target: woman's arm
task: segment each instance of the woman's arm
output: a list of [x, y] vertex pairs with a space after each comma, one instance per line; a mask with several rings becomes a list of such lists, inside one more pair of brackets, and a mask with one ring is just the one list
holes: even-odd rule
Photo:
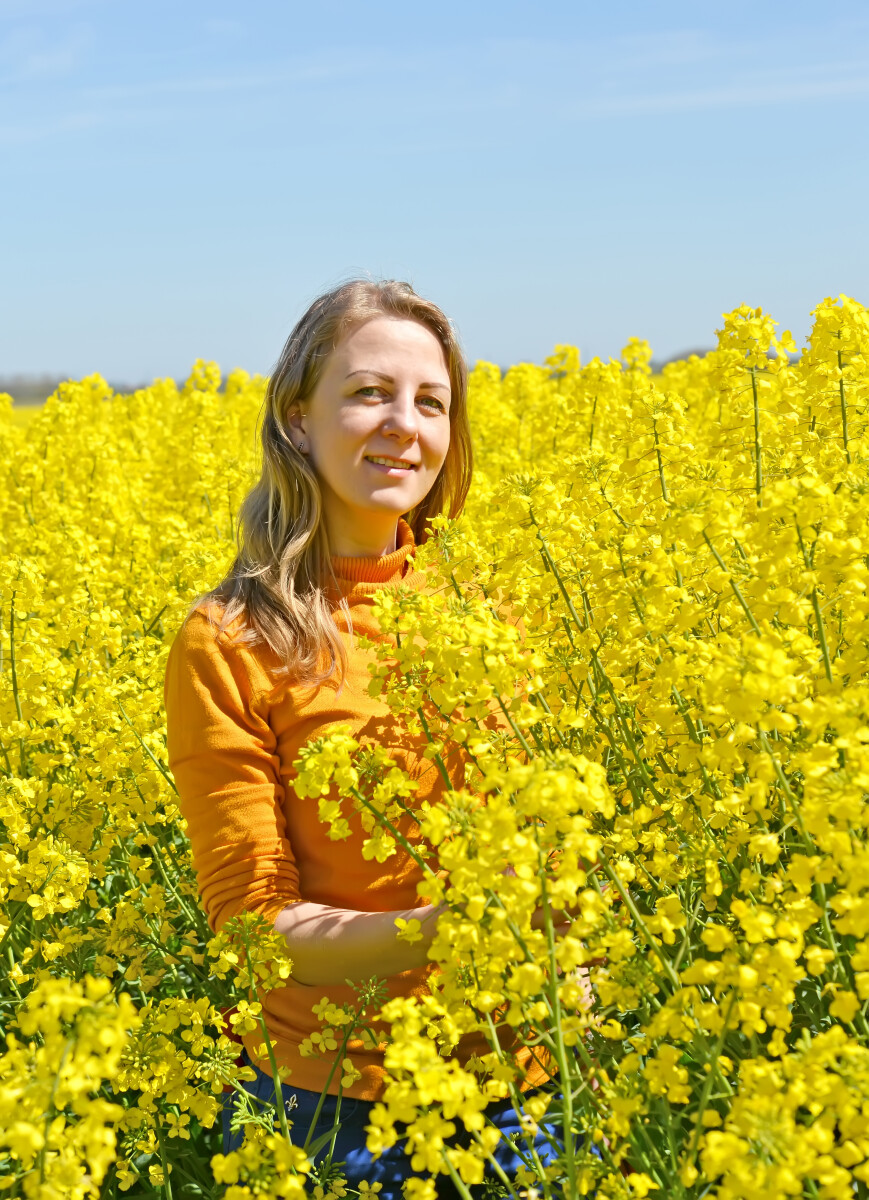
[[[322, 986], [364, 981], [374, 976], [384, 978], [425, 965], [437, 924], [436, 917], [444, 908], [429, 905], [397, 911], [369, 912], [344, 909], [302, 900], [284, 908], [275, 919], [274, 929], [284, 936], [293, 965], [292, 978], [301, 985]], [[399, 940], [395, 921], [400, 918], [421, 921], [422, 938], [412, 944]]]
[[249, 650], [227, 638], [216, 639], [207, 615], [199, 610], [185, 622], [172, 644], [166, 665], [165, 694], [168, 763], [177, 784], [179, 809], [185, 819], [202, 904], [213, 931], [244, 910], [262, 914], [270, 924], [285, 907], [299, 899], [299, 873], [287, 834], [285, 814], [285, 791], [275, 737], [268, 718], [269, 677]]
[[[169, 767], [175, 775], [181, 811], [186, 820], [202, 902], [213, 930], [241, 911], [260, 912], [286, 939], [296, 982], [317, 986], [393, 975], [424, 965], [435, 931], [435, 910], [428, 906], [393, 912], [358, 912], [300, 900], [299, 873], [286, 828], [285, 793], [275, 736], [268, 717], [269, 680], [252, 653], [228, 639], [216, 640], [206, 614], [197, 611], [185, 624], [174, 641], [167, 663], [165, 691]], [[424, 921], [422, 939], [412, 944], [398, 940], [395, 919]]]

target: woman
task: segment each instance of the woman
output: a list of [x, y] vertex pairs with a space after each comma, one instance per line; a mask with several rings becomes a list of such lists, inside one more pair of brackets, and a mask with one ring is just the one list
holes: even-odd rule
[[[165, 678], [169, 760], [188, 827], [202, 904], [215, 931], [241, 910], [262, 913], [285, 938], [294, 967], [291, 985], [268, 994], [264, 1015], [279, 1065], [291, 1069], [284, 1095], [297, 1098], [292, 1120], [303, 1136], [333, 1064], [298, 1052], [302, 1042], [320, 1027], [312, 1008], [325, 994], [338, 1005], [355, 997], [347, 982], [386, 977], [390, 995], [424, 994], [436, 913], [416, 896], [421, 872], [402, 850], [382, 864], [362, 859], [360, 826], [347, 841], [331, 841], [312, 801], [298, 801], [288, 785], [301, 746], [335, 722], [345, 722], [359, 741], [377, 741], [417, 781], [416, 802], [437, 796], [444, 785], [436, 768], [381, 701], [368, 696], [370, 651], [358, 646], [355, 637], [383, 638], [371, 613], [373, 593], [382, 588], [424, 586], [424, 575], [408, 568], [408, 556], [426, 537], [429, 517], [461, 512], [471, 479], [472, 457], [466, 407], [467, 367], [448, 318], [404, 283], [357, 280], [318, 298], [292, 331], [268, 386], [262, 430], [263, 468], [240, 513], [239, 553], [225, 580], [193, 609], [171, 649]], [[399, 1145], [373, 1162], [365, 1147], [365, 1124], [383, 1086], [382, 1049], [356, 1039], [347, 1047], [359, 1078], [343, 1090], [335, 1161], [344, 1161], [349, 1184], [380, 1182], [380, 1200], [401, 1196], [401, 1181], [414, 1174]], [[245, 1036], [246, 1056], [258, 1073], [248, 1090], [266, 1099], [273, 1091], [268, 1061], [256, 1057], [257, 1033]], [[396, 918], [421, 919], [425, 937], [413, 946], [397, 939]], [[457, 746], [446, 763], [455, 787], [464, 782], [463, 752]], [[507, 1132], [518, 1127], [510, 1105], [490, 1112]], [[224, 1114], [225, 1152], [241, 1140], [229, 1137], [229, 1110]], [[505, 1143], [503, 1163], [511, 1171], [519, 1164]], [[324, 1105], [323, 1130], [330, 1126], [333, 1101]]]

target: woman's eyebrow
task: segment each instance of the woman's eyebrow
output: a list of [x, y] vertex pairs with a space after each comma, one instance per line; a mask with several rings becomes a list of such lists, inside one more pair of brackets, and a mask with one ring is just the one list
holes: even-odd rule
[[[378, 371], [370, 369], [357, 369], [347, 374], [347, 379], [359, 374], [374, 376], [390, 383], [395, 383], [394, 377]], [[448, 391], [450, 390], [450, 385], [442, 382], [422, 382], [419, 387], [430, 389], [437, 388]]]

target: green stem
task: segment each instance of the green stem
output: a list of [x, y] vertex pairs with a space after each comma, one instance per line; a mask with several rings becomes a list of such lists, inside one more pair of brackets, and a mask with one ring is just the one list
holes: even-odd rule
[[[803, 838], [804, 846], [811, 856], [816, 848], [803, 822], [798, 799], [794, 796], [780, 763], [774, 754], [764, 732], [758, 728], [759, 739], [771, 761], [782, 789], [789, 801], [796, 822]], [[822, 913], [821, 922], [827, 944], [834, 957], [842, 978], [848, 980], [853, 979], [848, 966], [842, 955], [830, 924], [826, 895], [822, 885], [817, 885], [821, 890], [819, 907]], [[865, 1035], [869, 1037], [869, 1024], [861, 1011], [860, 1016], [860, 1025]]]
[[498, 699], [499, 705], [513, 732], [523, 749], [531, 760], [535, 757], [534, 752], [522, 733], [511, 716], [499, 694]]
[[10, 608], [10, 659], [13, 695], [16, 713], [19, 721], [24, 721], [20, 702], [16, 664], [15, 641], [15, 594], [13, 590]]
[[760, 426], [759, 398], [757, 384], [757, 368], [753, 366], [750, 370], [752, 385], [754, 416], [754, 446], [755, 468], [755, 486], [758, 507], [762, 507], [762, 496], [763, 480]]
[[663, 500], [668, 504], [670, 503], [665, 480], [662, 459], [659, 446], [659, 441], [657, 429], [657, 420], [653, 419], [653, 428], [656, 454], [658, 466], [658, 470]]
[[179, 794], [173, 778], [167, 769], [156, 757], [150, 749], [145, 743], [126, 713], [122, 703], [118, 702], [118, 708], [124, 720], [133, 732], [142, 749], [169, 784], [176, 796]]
[[630, 750], [642, 780], [659, 801], [664, 802], [665, 798], [658, 790], [655, 780], [650, 774], [646, 763], [640, 754], [635, 740], [627, 724], [627, 714], [609, 678], [600, 661], [597, 650], [592, 650], [592, 658], [600, 672], [601, 678], [613, 701], [616, 719], [621, 730], [622, 735]]
[[736, 992], [731, 995], [720, 1033], [716, 1042], [709, 1064], [711, 1068], [704, 1083], [699, 1102], [699, 1106], [695, 1119], [694, 1131], [688, 1153], [688, 1164], [692, 1166], [696, 1158], [701, 1130], [702, 1118], [707, 1106], [715, 1076], [721, 1074], [718, 1062], [727, 1032], [727, 1024], [736, 1000]]
[[[678, 566], [674, 562], [674, 569], [677, 585], [681, 589], [684, 585], [684, 581], [682, 573]], [[672, 556], [674, 557], [677, 551], [676, 542], [672, 543], [670, 548]]]
[[602, 485], [599, 489], [602, 497], [605, 501], [620, 523], [624, 528], [628, 528], [627, 523], [610, 501], [605, 492], [605, 491]]
[[39, 1169], [40, 1185], [44, 1185], [45, 1159], [49, 1127], [54, 1109], [54, 1102], [61, 1073], [69, 1053], [70, 1043], [68, 1039], [65, 1043], [60, 1062], [54, 1076], [50, 1095], [44, 1116], [43, 1127], [44, 1143], [39, 1152]]
[[670, 1108], [666, 1123], [668, 1145], [670, 1152], [670, 1161], [672, 1164], [672, 1171], [670, 1179], [671, 1185], [675, 1186], [676, 1190], [675, 1194], [680, 1197], [685, 1197], [685, 1188], [678, 1176], [679, 1164], [679, 1158], [677, 1142], [674, 1136], [673, 1119], [673, 1112]]
[[143, 637], [148, 636], [154, 628], [162, 615], [166, 611], [168, 604], [162, 607], [150, 623], [144, 630]]
[[208, 984], [210, 977], [201, 970], [189, 957], [176, 954], [169, 950], [158, 936], [154, 932], [147, 934], [140, 934], [141, 942], [152, 945], [155, 949], [160, 951], [164, 959], [172, 958], [173, 962], [169, 963], [168, 968], [186, 997], [186, 994], [180, 980], [178, 969], [179, 965], [198, 978], [204, 986]]
[[541, 882], [541, 901], [544, 912], [545, 926], [549, 956], [550, 992], [549, 1003], [553, 1014], [555, 1039], [559, 1072], [562, 1083], [562, 1130], [564, 1138], [565, 1163], [568, 1179], [568, 1195], [576, 1195], [576, 1168], [573, 1133], [573, 1107], [568, 1064], [562, 1029], [561, 1006], [558, 984], [558, 972], [552, 911], [546, 887], [546, 865], [541, 852], [536, 827], [535, 836], [538, 847], [538, 869]]
[[[510, 1182], [506, 1174], [492, 1154], [488, 1154], [487, 1160], [509, 1195], [514, 1200], [520, 1200], [519, 1195]], [[544, 1184], [544, 1195], [550, 1195], [548, 1186], [541, 1175], [541, 1180]], [[479, 1134], [474, 1134], [474, 1139], [478, 1145], [482, 1144]], [[519, 1149], [511, 1144], [511, 1147], [517, 1154]], [[541, 1165], [541, 1169], [545, 1170]]]
[[537, 539], [540, 545], [542, 556], [553, 574], [570, 613], [578, 629], [583, 633], [587, 630], [588, 624], [580, 619], [564, 584], [561, 574], [555, 564], [530, 505], [529, 506], [529, 517], [537, 533]]
[[[840, 374], [839, 381], [840, 406], [842, 423], [843, 445], [846, 455], [847, 461], [850, 465], [852, 461], [850, 450], [848, 448], [849, 435], [844, 378], [842, 373], [843, 367], [842, 353], [839, 349], [837, 352], [837, 362]], [[841, 337], [841, 333], [837, 333], [837, 336]]]
[[757, 635], [761, 637], [761, 631], [734, 578], [704, 530], [703, 535], [706, 542], [720, 567], [728, 576], [730, 585], [752, 628]]
[[[19, 918], [26, 913], [32, 912], [32, 908], [26, 902], [22, 902], [16, 913], [11, 919], [0, 941], [0, 954], [3, 951]], [[50, 869], [47, 874], [45, 880], [31, 893], [35, 896], [39, 896], [58, 870], [60, 870], [60, 864]]]
[[[446, 787], [447, 791], [454, 791], [454, 789], [440, 752], [437, 752], [434, 757], [437, 766]], [[427, 740], [431, 745], [435, 741], [431, 734], [422, 706], [416, 710], [422, 724]]]
[[[166, 889], [175, 899], [179, 907], [186, 917], [189, 923], [207, 940], [206, 925], [200, 914], [190, 909], [170, 879], [162, 863], [161, 853], [164, 848], [158, 840], [156, 844], [158, 848], [158, 853], [152, 853], [151, 861], [155, 862]], [[144, 803], [144, 797], [136, 784], [136, 790]], [[115, 841], [123, 852], [124, 848], [119, 839]]]
[[833, 677], [830, 658], [827, 643], [823, 619], [820, 608], [817, 587], [815, 586], [812, 591], [812, 602], [818, 628], [819, 637], [825, 669], [825, 672], [828, 682], [833, 683]]
[[778, 758], [774, 754], [764, 731], [756, 726], [759, 739], [772, 764], [777, 778], [786, 798], [789, 802], [791, 811], [802, 836], [805, 848], [810, 856], [814, 854], [817, 848], [807, 830], [803, 821], [799, 801], [792, 790]]
[[[522, 1127], [522, 1132], [530, 1158], [541, 1179], [545, 1178], [545, 1169], [541, 1161], [535, 1145], [534, 1136]], [[506, 1057], [499, 1041], [496, 1028], [489, 1012], [485, 1016], [489, 1031], [489, 1042], [500, 1063], [505, 1063]], [[507, 1085], [510, 1090], [510, 1096], [516, 1116], [521, 1118], [523, 1112], [521, 1098], [521, 1094], [515, 1084], [511, 1083]], [[528, 1164], [517, 1144], [515, 1148], [527, 1168]], [[506, 1140], [506, 1136], [499, 1130], [500, 1136]]]
[[[525, 961], [535, 963], [535, 959], [519, 929], [510, 916], [503, 902], [496, 893], [490, 892], [489, 897], [505, 914], [507, 927], [525, 956]], [[555, 1053], [555, 1046], [548, 1032], [540, 1031], [541, 1042], [550, 1052]], [[549, 997], [543, 996], [547, 1005], [549, 1018], [553, 1016], [552, 1006]]]
[[619, 892], [638, 929], [649, 947], [659, 960], [669, 981], [677, 991], [681, 988], [681, 982], [678, 975], [654, 939], [628, 890], [621, 881], [617, 873], [608, 861], [603, 850], [599, 850], [598, 860], [607, 876]]
[[450, 574], [450, 579], [452, 583], [453, 588], [457, 595], [459, 599], [464, 600], [463, 594], [455, 578], [454, 572], [451, 569]]
[[359, 789], [351, 787], [350, 792], [388, 831], [403, 848], [424, 873], [434, 879], [439, 878], [433, 868], [422, 858], [403, 834], [390, 822], [388, 818], [369, 801]]
[[[818, 629], [818, 633], [825, 669], [828, 682], [833, 683], [832, 671], [824, 624], [817, 589], [817, 585], [813, 585], [812, 596], [812, 603]], [[814, 550], [818, 542], [814, 543], [811, 553], [807, 551], [799, 522], [795, 520], [796, 531], [800, 548], [807, 571], [813, 570]]]
[[[551, 717], [553, 715], [551, 709], [542, 693], [538, 693], [536, 697], [537, 701], [546, 713]], [[552, 728], [563, 748], [569, 749], [568, 743], [559, 729], [553, 724]]]
[[242, 935], [246, 953], [246, 958], [254, 999], [261, 1009], [258, 1019], [266, 1048], [272, 1073], [274, 1091], [282, 1133], [288, 1144], [292, 1144], [283, 1095], [283, 1087], [279, 1073], [273, 1045], [266, 1026], [253, 969], [250, 967], [251, 955], [249, 930], [244, 925]]
[[442, 1149], [441, 1154], [455, 1188], [462, 1200], [474, 1200], [473, 1196], [466, 1185], [450, 1162], [446, 1154], [446, 1150]]
[[[321, 1092], [307, 1132], [303, 1148], [306, 1153], [311, 1142], [312, 1136], [320, 1116], [330, 1086], [338, 1066], [339, 1061], [343, 1061], [350, 1035], [356, 1028], [355, 1022], [346, 1029], [340, 1046], [334, 1056], [330, 1070]], [[333, 1132], [329, 1155], [330, 1162], [334, 1147], [335, 1137], [337, 1133], [337, 1127]], [[335, 1122], [337, 1126], [338, 1112], [338, 1107], [336, 1106]]]
[[173, 1195], [170, 1176], [170, 1164], [167, 1158], [162, 1132], [158, 1122], [156, 1126], [156, 1130], [160, 1152], [160, 1157], [163, 1170], [164, 1187], [167, 1200], [173, 1200]]
[[[661, 1154], [658, 1146], [641, 1123], [639, 1121], [634, 1124], [633, 1129], [638, 1134], [645, 1144], [648, 1152], [657, 1163], [661, 1182], [665, 1181], [670, 1179], [670, 1172], [668, 1172], [665, 1161]], [[666, 1189], [661, 1195], [666, 1196]]]

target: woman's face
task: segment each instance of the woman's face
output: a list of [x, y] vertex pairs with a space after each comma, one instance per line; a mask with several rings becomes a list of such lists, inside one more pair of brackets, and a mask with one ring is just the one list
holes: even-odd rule
[[290, 414], [290, 429], [297, 446], [301, 442], [318, 475], [333, 554], [381, 554], [393, 549], [397, 519], [418, 504], [432, 488], [446, 458], [450, 437], [450, 377], [442, 345], [428, 328], [413, 320], [380, 315], [351, 330], [330, 355], [317, 386], [302, 410]]

